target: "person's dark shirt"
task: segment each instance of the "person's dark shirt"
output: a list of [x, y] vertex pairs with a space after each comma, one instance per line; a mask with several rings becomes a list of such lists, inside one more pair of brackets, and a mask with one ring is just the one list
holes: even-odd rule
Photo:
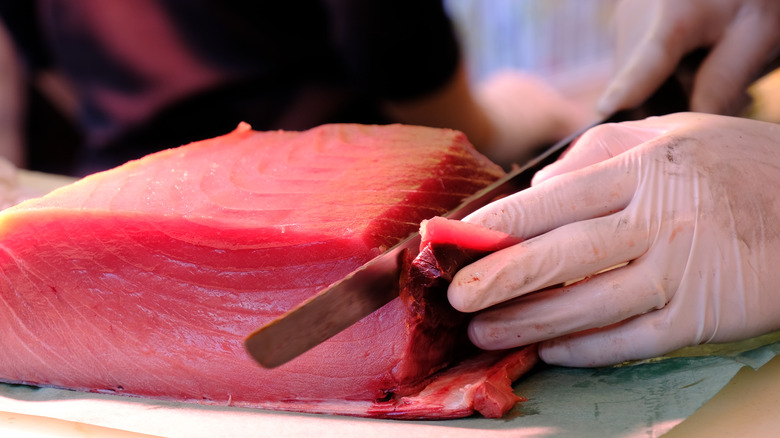
[[3, 0], [0, 12], [31, 72], [55, 68], [71, 83], [79, 100], [78, 122], [84, 133], [88, 171], [111, 167], [154, 151], [229, 132], [241, 121], [247, 121], [256, 129], [304, 129], [328, 122], [387, 123], [377, 104], [382, 101], [412, 99], [439, 88], [453, 75], [459, 59], [455, 34], [439, 0], [306, 0], [278, 1], [203, 0]]

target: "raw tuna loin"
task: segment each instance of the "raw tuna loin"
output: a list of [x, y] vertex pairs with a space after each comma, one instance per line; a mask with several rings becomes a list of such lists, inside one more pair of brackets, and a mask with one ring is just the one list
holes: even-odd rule
[[460, 132], [408, 126], [327, 125], [304, 132], [256, 132], [244, 124], [228, 135], [153, 154], [0, 212], [0, 381], [174, 400], [298, 411], [399, 418], [444, 418], [471, 414], [475, 406], [491, 416], [501, 415], [516, 400], [508, 383], [533, 364], [533, 350], [487, 355], [451, 369], [470, 347], [463, 331], [463, 316], [448, 307], [441, 291], [419, 283], [412, 264], [404, 277], [402, 296], [302, 357], [271, 371], [260, 368], [243, 349], [243, 338], [252, 331], [337, 280], [416, 230], [421, 220], [443, 213], [502, 174], [501, 169], [474, 151]]

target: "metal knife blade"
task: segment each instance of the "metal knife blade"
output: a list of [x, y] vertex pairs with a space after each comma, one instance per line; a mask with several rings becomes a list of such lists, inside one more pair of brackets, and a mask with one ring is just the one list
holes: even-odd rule
[[[417, 255], [422, 237], [416, 231], [406, 239], [317, 294], [248, 336], [245, 340], [245, 347], [252, 357], [265, 368], [274, 368], [285, 363], [326, 340], [360, 320], [398, 296], [400, 271], [405, 254]], [[552, 146], [526, 165], [515, 169], [497, 181], [463, 201], [459, 206], [444, 215], [454, 219], [461, 219], [470, 213], [498, 198], [518, 191], [529, 186], [531, 179], [537, 170], [554, 161], [573, 140], [592, 125], [588, 126]]]
[[[326, 340], [360, 320], [398, 296], [400, 270], [405, 253], [418, 254], [421, 235], [414, 233], [403, 241], [291, 310], [249, 335], [245, 340], [245, 347], [252, 357], [265, 368], [273, 368], [282, 365]], [[555, 161], [568, 146], [584, 132], [598, 124], [642, 119], [646, 117], [688, 110], [688, 93], [679, 79], [673, 76], [658, 89], [656, 93], [641, 106], [630, 110], [621, 111], [609, 117], [590, 124], [553, 145], [525, 165], [515, 169], [499, 180], [465, 200], [444, 216], [454, 219], [461, 219], [470, 213], [498, 198], [529, 187], [533, 175], [543, 167]]]

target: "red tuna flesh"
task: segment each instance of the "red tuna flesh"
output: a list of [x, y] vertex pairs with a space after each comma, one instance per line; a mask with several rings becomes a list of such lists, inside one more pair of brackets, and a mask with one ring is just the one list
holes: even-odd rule
[[[483, 352], [469, 351], [465, 333], [457, 330], [462, 326], [452, 328], [461, 337], [457, 344], [467, 358], [461, 362], [437, 375], [433, 381], [419, 393], [401, 397], [393, 397], [388, 403], [376, 405], [371, 412], [394, 418], [429, 418], [438, 407], [438, 416], [455, 418], [468, 415], [476, 411], [486, 417], [495, 418], [501, 417], [521, 399], [513, 392], [512, 382], [531, 369], [538, 361], [536, 346], [522, 347], [508, 351]], [[438, 217], [422, 222], [420, 230], [421, 236], [420, 252], [409, 265], [406, 276], [403, 280], [400, 299], [410, 303], [409, 308], [423, 320], [431, 320], [442, 314], [446, 308], [452, 314], [446, 319], [464, 322], [465, 318], [446, 304], [447, 287], [457, 270], [487, 254], [518, 243], [521, 239], [496, 230], [492, 230], [470, 223]]]
[[[404, 295], [303, 356], [271, 371], [260, 368], [243, 349], [243, 337], [382, 252], [417, 228], [421, 220], [446, 212], [467, 196], [501, 176], [501, 169], [474, 151], [461, 132], [409, 126], [327, 125], [304, 132], [255, 132], [244, 124], [228, 135], [157, 153], [84, 179], [41, 197], [0, 212], [0, 381], [184, 401], [299, 411], [389, 417], [388, 402], [417, 394], [457, 358], [464, 347], [462, 315], [423, 296]], [[415, 417], [448, 417], [452, 412], [422, 408]], [[458, 407], [459, 416], [472, 411]]]

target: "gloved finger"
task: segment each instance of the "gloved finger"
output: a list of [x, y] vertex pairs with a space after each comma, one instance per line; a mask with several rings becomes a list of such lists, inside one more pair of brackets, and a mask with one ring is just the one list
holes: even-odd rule
[[564, 287], [540, 291], [489, 309], [475, 316], [469, 324], [469, 336], [473, 343], [482, 349], [502, 349], [531, 344], [590, 329], [608, 326], [666, 305], [671, 285], [652, 263], [636, 266], [630, 264], [599, 274], [588, 279]]
[[633, 226], [620, 213], [606, 217], [576, 222], [557, 228], [545, 234], [491, 254], [457, 272], [448, 288], [448, 299], [452, 306], [461, 312], [474, 312], [547, 287], [580, 279], [638, 257], [648, 249], [649, 241], [647, 228]]
[[[672, 41], [670, 35], [661, 35], [661, 37], [647, 39], [634, 51], [632, 55], [608, 84], [596, 106], [598, 112], [606, 117], [620, 110], [636, 107], [651, 95], [675, 71], [676, 67], [686, 52], [693, 47]], [[690, 43], [687, 39], [683, 43]]]
[[748, 102], [746, 91], [750, 84], [758, 78], [769, 62], [777, 53], [777, 49], [780, 42], [780, 28], [775, 20], [767, 20], [762, 14], [762, 10], [756, 9], [740, 14], [722, 39], [713, 49], [701, 65], [695, 79], [691, 105], [692, 111], [732, 115], [738, 113]]
[[[594, 367], [610, 365], [632, 360], [643, 359], [660, 356], [669, 352], [691, 345], [691, 340], [686, 329], [678, 326], [675, 332], [668, 332], [669, 322], [674, 318], [670, 314], [672, 310], [668, 307], [638, 316], [609, 326], [567, 335], [545, 341], [539, 345], [539, 353], [542, 360], [549, 364], [578, 367]], [[685, 323], [686, 315], [678, 315], [676, 324]], [[695, 317], [687, 316], [688, 320], [695, 321]]]
[[597, 110], [603, 115], [608, 116], [619, 110], [636, 107], [653, 94], [665, 80], [674, 73], [684, 56], [699, 48], [713, 46], [720, 39], [739, 8], [739, 2], [694, 2], [665, 1], [649, 2], [638, 0], [621, 2], [617, 10], [617, 60], [620, 67], [609, 83], [597, 104]]
[[480, 225], [486, 228], [503, 232], [525, 240], [566, 224], [607, 215], [621, 210], [628, 204], [635, 192], [638, 182], [638, 173], [627, 170], [639, 163], [635, 159], [622, 155], [612, 159], [563, 175], [491, 203], [466, 216], [463, 221]]
[[663, 124], [656, 122], [652, 119], [635, 122], [614, 123], [598, 125], [590, 129], [577, 139], [560, 159], [537, 172], [532, 179], [532, 185], [536, 185], [554, 176], [580, 169], [596, 163], [601, 162], [618, 155], [658, 136], [668, 131], [670, 126], [668, 122]]
[[560, 159], [537, 172], [532, 181], [532, 185], [537, 185], [555, 176], [573, 171], [611, 158], [643, 144], [659, 138], [675, 130], [689, 127], [691, 123], [697, 122], [702, 116], [694, 113], [678, 113], [659, 117], [651, 117], [641, 120], [604, 124], [592, 128], [578, 138]]
[[[717, 319], [710, 313], [718, 310], [701, 301], [702, 297], [695, 294], [687, 294], [678, 290], [682, 285], [673, 279], [679, 279], [687, 268], [687, 263], [669, 263], [658, 265], [659, 256], [668, 256], [668, 248], [653, 248], [634, 264], [634, 271], [629, 264], [624, 271], [615, 270], [611, 279], [623, 289], [634, 288], [629, 293], [656, 288], [660, 289], [666, 305], [660, 299], [656, 307], [648, 312], [610, 324], [592, 325], [584, 330], [545, 340], [540, 346], [540, 354], [544, 361], [551, 364], [583, 367], [608, 365], [633, 360], [659, 356], [683, 347], [710, 341]], [[690, 243], [682, 243], [685, 248]], [[592, 305], [587, 311], [596, 308]]]

